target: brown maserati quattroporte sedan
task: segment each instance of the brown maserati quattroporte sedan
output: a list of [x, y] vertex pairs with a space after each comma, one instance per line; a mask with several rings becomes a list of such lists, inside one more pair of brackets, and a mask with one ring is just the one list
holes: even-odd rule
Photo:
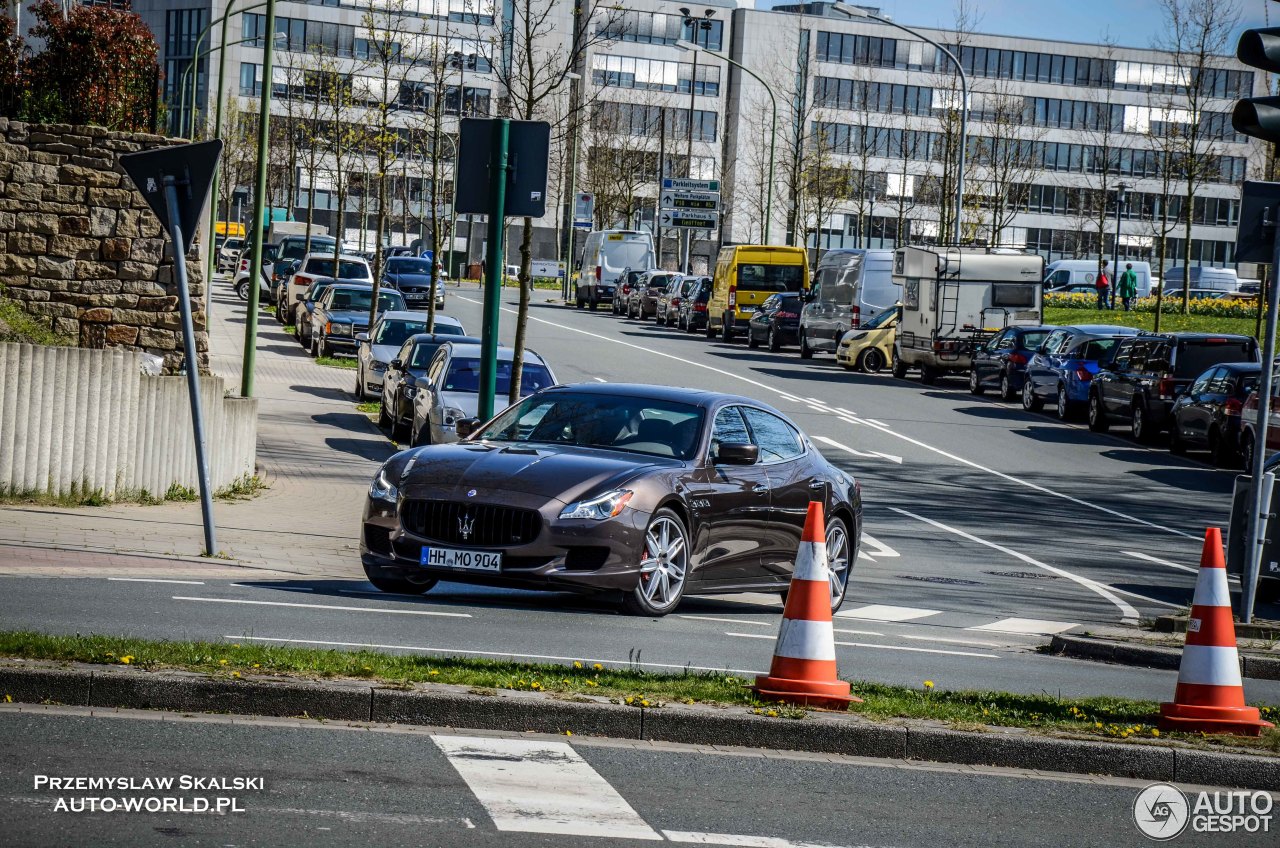
[[773, 408], [751, 399], [707, 391], [639, 385], [601, 384], [552, 387], [531, 395], [484, 424], [469, 419], [459, 423], [460, 442], [401, 451], [386, 462], [372, 482], [363, 516], [362, 561], [370, 583], [384, 592], [423, 593], [442, 580], [528, 588], [611, 593], [620, 597], [627, 612], [655, 617], [673, 611], [686, 594], [786, 591], [810, 499], [824, 500], [833, 610], [842, 604], [859, 546], [862, 525], [860, 487], [849, 475], [827, 462], [795, 425]]

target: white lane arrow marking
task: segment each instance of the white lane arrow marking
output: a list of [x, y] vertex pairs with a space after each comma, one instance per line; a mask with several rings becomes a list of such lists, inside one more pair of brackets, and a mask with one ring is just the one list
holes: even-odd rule
[[900, 465], [903, 463], [902, 457], [876, 451], [862, 451], [848, 446], [828, 437], [822, 436], [812, 436], [813, 439], [856, 456], [867, 458], [881, 458]]

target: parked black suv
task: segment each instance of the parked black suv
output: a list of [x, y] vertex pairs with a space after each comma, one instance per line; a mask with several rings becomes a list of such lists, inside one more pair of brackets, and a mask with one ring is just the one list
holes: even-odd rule
[[1141, 333], [1136, 336], [1123, 339], [1115, 346], [1109, 359], [1102, 362], [1090, 389], [1088, 411], [1089, 427], [1096, 432], [1107, 431], [1113, 418], [1129, 421], [1135, 440], [1149, 442], [1167, 426], [1173, 402], [1196, 378], [1214, 365], [1231, 362], [1260, 362], [1260, 355], [1256, 340], [1249, 336], [1194, 333]]

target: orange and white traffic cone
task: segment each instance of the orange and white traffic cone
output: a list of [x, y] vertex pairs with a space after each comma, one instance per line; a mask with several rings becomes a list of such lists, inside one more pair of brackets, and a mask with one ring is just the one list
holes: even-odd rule
[[852, 697], [850, 684], [837, 677], [829, 576], [822, 503], [810, 501], [769, 675], [757, 677], [753, 690], [761, 699], [825, 708], [843, 710], [860, 699]]
[[1159, 724], [1160, 729], [1190, 732], [1227, 733], [1256, 736], [1272, 724], [1262, 720], [1258, 709], [1245, 705], [1230, 597], [1224, 562], [1221, 536], [1219, 528], [1207, 528], [1205, 537], [1200, 569], [1195, 587], [1174, 701], [1161, 704]]

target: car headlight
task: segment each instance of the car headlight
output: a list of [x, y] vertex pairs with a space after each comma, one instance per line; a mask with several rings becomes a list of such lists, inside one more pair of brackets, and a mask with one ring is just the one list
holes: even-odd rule
[[407, 400], [411, 400], [416, 396], [417, 390], [414, 386], [406, 385], [402, 387], [402, 395]]
[[352, 333], [352, 325], [340, 323], [330, 323], [331, 334], [350, 336]]
[[398, 488], [391, 480], [384, 465], [372, 482], [369, 492], [371, 498], [395, 504], [398, 499]]
[[863, 332], [864, 333], [855, 333], [847, 335], [843, 340], [842, 344], [847, 345], [856, 340], [860, 340], [866, 337], [867, 333]]
[[375, 360], [371, 362], [371, 370], [376, 373], [381, 373], [386, 371], [388, 366], [386, 363]]
[[461, 410], [456, 408], [445, 408], [443, 415], [443, 424], [447, 427], [451, 427], [455, 425], [457, 421], [467, 417], [465, 413]]
[[602, 520], [617, 516], [633, 496], [633, 492], [625, 489], [617, 489], [591, 499], [579, 501], [566, 506], [559, 515], [559, 519], [587, 519]]

